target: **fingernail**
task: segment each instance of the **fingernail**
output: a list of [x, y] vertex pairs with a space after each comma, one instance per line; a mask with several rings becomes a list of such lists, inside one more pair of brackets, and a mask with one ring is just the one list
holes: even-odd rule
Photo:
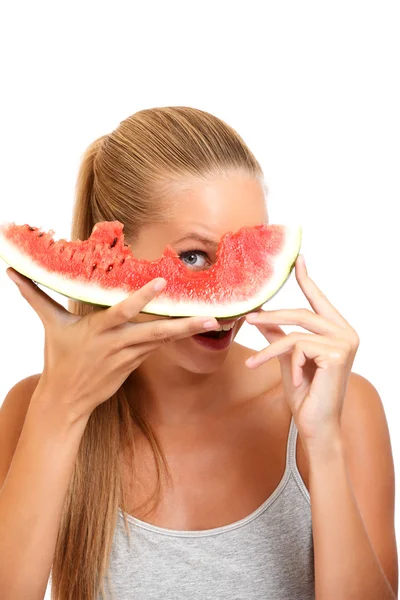
[[159, 291], [163, 289], [167, 283], [165, 279], [161, 278], [159, 280], [158, 278], [156, 282], [154, 285], [154, 289], [155, 291]]
[[218, 322], [215, 320], [208, 320], [203, 323], [204, 330], [205, 329], [213, 329], [217, 327], [218, 326]]
[[20, 279], [19, 278], [13, 271], [7, 270], [6, 272], [9, 277], [14, 283], [18, 285], [20, 283]]
[[251, 366], [255, 365], [256, 361], [256, 356], [254, 355], [250, 357], [245, 361], [245, 363], [247, 366]]
[[251, 312], [246, 315], [246, 318], [250, 318], [249, 317], [252, 319], [259, 317], [259, 314], [256, 312]]

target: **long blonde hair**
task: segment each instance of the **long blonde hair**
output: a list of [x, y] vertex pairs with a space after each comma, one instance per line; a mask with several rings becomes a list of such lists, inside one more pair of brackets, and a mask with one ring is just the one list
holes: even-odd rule
[[[163, 200], [172, 189], [204, 180], [213, 174], [222, 176], [231, 171], [239, 171], [263, 181], [261, 167], [240, 136], [225, 122], [204, 111], [189, 107], [162, 107], [142, 110], [123, 120], [113, 132], [98, 139], [89, 146], [82, 158], [76, 185], [76, 198], [72, 227], [72, 239], [87, 239], [95, 223], [107, 220], [118, 220], [124, 224], [125, 238], [132, 242], [144, 224], [168, 219], [168, 206]], [[109, 582], [108, 573], [110, 556], [119, 507], [123, 512], [125, 527], [129, 536], [129, 530], [126, 518], [126, 498], [121, 469], [121, 451], [127, 450], [133, 466], [135, 442], [134, 425], [145, 435], [153, 450], [157, 472], [157, 486], [151, 500], [157, 503], [160, 493], [160, 475], [163, 466], [167, 467], [166, 459], [151, 427], [142, 416], [131, 397], [129, 402], [123, 385], [108, 401], [101, 404], [92, 412], [83, 436], [65, 502], [56, 546], [52, 570], [52, 600], [97, 600], [99, 594], [106, 599], [105, 582]], [[90, 305], [71, 301], [69, 307], [71, 311], [82, 316], [96, 309]]]

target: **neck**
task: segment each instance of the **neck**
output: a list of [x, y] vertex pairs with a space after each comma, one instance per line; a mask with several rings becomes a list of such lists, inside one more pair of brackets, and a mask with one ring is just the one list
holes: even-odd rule
[[220, 368], [210, 373], [194, 373], [168, 360], [168, 355], [161, 356], [161, 353], [155, 352], [148, 357], [128, 378], [128, 392], [139, 403], [141, 412], [151, 423], [163, 425], [181, 425], [210, 415], [232, 403], [233, 394], [237, 391], [240, 379], [239, 370], [240, 365], [238, 355], [240, 351], [239, 345], [234, 343]]

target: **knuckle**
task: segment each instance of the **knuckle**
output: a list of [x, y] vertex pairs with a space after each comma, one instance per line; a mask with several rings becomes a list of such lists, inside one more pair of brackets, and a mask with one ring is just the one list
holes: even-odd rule
[[308, 319], [308, 318], [311, 313], [311, 311], [305, 308], [300, 308], [299, 311], [300, 317], [304, 320]]
[[342, 351], [345, 355], [349, 355], [353, 350], [353, 344], [351, 340], [347, 339], [343, 341], [342, 342]]
[[350, 344], [352, 348], [358, 348], [358, 347], [360, 344], [360, 339], [356, 331], [352, 330], [350, 335], [349, 338]]
[[301, 342], [301, 340], [299, 340], [299, 333], [297, 332], [289, 332], [291, 333], [287, 334], [287, 338], [294, 341], [297, 344]]
[[343, 350], [346, 355], [350, 354], [353, 350], [353, 344], [351, 342], [347, 342], [345, 345]]
[[335, 349], [329, 352], [331, 362], [337, 365], [344, 365], [347, 361], [348, 354], [347, 350], [343, 349]]
[[117, 313], [118, 318], [125, 321], [129, 320], [130, 317], [131, 319], [131, 311], [127, 305], [126, 303], [123, 303], [119, 305]]
[[161, 341], [166, 342], [170, 340], [170, 336], [169, 334], [162, 325], [158, 324], [156, 324], [153, 329], [152, 332], [152, 338], [157, 341]]
[[310, 314], [312, 314], [311, 311], [305, 308], [302, 308], [298, 309], [299, 318], [298, 322], [301, 327], [307, 328], [308, 325], [309, 327]]

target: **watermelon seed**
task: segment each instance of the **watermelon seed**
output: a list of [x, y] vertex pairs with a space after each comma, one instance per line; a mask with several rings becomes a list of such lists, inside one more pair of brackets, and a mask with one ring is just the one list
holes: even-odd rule
[[35, 231], [36, 229], [36, 227], [33, 227], [29, 226], [29, 230], [31, 231]]
[[41, 232], [38, 236], [38, 237], [42, 237], [43, 236], [43, 232]]
[[113, 241], [110, 245], [111, 248], [113, 248], [116, 244], [118, 240], [118, 239], [116, 236]]
[[95, 264], [92, 265], [92, 270], [94, 271], [97, 267], [97, 265]]
[[112, 270], [113, 269], [113, 265], [112, 264], [108, 266], [107, 270], [108, 272]]
[[125, 262], [125, 258], [122, 258], [120, 262], [120, 264], [123, 264]]

